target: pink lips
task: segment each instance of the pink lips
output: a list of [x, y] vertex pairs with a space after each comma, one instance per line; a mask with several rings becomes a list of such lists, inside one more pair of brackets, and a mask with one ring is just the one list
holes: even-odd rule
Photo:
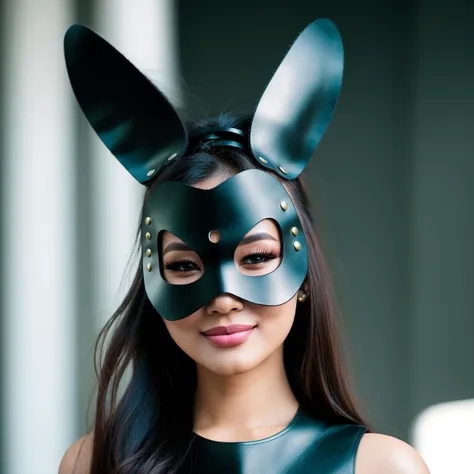
[[231, 325], [229, 326], [219, 326], [203, 332], [203, 335], [216, 345], [229, 347], [241, 344], [248, 338], [253, 330], [257, 326], [245, 325]]

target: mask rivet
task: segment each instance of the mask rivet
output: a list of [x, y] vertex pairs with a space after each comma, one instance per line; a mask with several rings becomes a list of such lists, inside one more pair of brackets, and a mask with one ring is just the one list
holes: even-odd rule
[[151, 235], [148, 231], [145, 236], [147, 240], [151, 240]]
[[258, 157], [259, 161], [260, 161], [265, 164], [268, 164], [268, 162], [265, 158], [261, 157]]
[[146, 267], [149, 272], [152, 270], [152, 266], [150, 262]]
[[288, 209], [288, 204], [285, 200], [281, 201], [280, 205], [282, 210], [285, 211]]
[[150, 217], [146, 217], [145, 221], [146, 225], [150, 225], [151, 223], [152, 222]]
[[179, 154], [176, 153], [172, 153], [174, 154], [170, 155], [168, 159], [167, 160], [167, 161], [171, 161], [172, 160]]
[[152, 169], [148, 171], [147, 174], [148, 177], [152, 177], [156, 172], [156, 169]]
[[294, 245], [295, 250], [298, 251], [301, 249], [301, 245], [300, 242], [296, 241], [295, 241], [293, 245]]
[[152, 254], [151, 249], [147, 249], [146, 251], [146, 255], [147, 257], [151, 257]]
[[291, 232], [291, 233], [293, 236], [297, 236], [299, 233], [299, 231], [297, 227], [292, 227]]
[[288, 173], [285, 168], [281, 167], [283, 166], [278, 166], [279, 170], [284, 174], [287, 174]]

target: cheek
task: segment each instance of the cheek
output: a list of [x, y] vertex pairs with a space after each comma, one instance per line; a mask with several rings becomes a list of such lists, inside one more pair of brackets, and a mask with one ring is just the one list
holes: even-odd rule
[[231, 375], [246, 372], [257, 366], [268, 357], [282, 346], [289, 333], [294, 322], [297, 300], [296, 296], [281, 306], [268, 307], [246, 303], [246, 312], [253, 314], [252, 321], [258, 321], [257, 331], [244, 344], [233, 349], [222, 349], [214, 347], [200, 333], [203, 321], [208, 316], [201, 310], [179, 321], [164, 321], [170, 335], [179, 348], [198, 364], [217, 374], [224, 375]]
[[268, 344], [278, 346], [282, 344], [290, 331], [294, 321], [296, 309], [296, 298], [292, 298], [292, 300], [282, 305], [274, 307], [260, 307], [261, 318], [260, 319], [260, 330], [261, 336], [265, 339]]
[[200, 336], [199, 326], [197, 324], [200, 318], [199, 311], [183, 319], [175, 321], [171, 321], [163, 320], [166, 327], [171, 337], [174, 341], [184, 352], [192, 357], [192, 350]]

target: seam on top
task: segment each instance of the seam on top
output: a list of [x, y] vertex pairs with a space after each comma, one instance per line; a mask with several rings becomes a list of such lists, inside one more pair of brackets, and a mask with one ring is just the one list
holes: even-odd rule
[[369, 429], [365, 427], [360, 425], [358, 425], [362, 428], [354, 440], [351, 452], [352, 462], [352, 469], [351, 474], [355, 474], [356, 462], [357, 453], [360, 442], [362, 437], [368, 430]]
[[263, 444], [267, 443], [276, 439], [284, 435], [293, 428], [301, 416], [301, 408], [298, 408], [297, 412], [289, 424], [282, 430], [268, 437], [264, 438], [260, 440], [246, 441], [219, 441], [213, 440], [196, 435], [207, 442], [224, 444], [231, 445], [236, 445], [243, 446]]

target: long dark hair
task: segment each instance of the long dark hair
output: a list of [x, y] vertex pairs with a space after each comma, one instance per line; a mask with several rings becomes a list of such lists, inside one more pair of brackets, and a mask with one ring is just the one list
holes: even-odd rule
[[[145, 293], [141, 264], [137, 262], [136, 276], [122, 304], [101, 331], [95, 348], [98, 389], [92, 444], [91, 474], [170, 474], [178, 472], [192, 441], [193, 419], [193, 401], [196, 378], [195, 364], [173, 341], [160, 317], [149, 302]], [[288, 378], [295, 395], [301, 405], [314, 416], [333, 424], [366, 424], [358, 410], [345, 369], [341, 352], [331, 287], [328, 272], [312, 222], [307, 194], [301, 179], [284, 181], [275, 174], [288, 191], [299, 213], [308, 248], [309, 268], [306, 282], [310, 295], [306, 302], [297, 306], [295, 321], [284, 346], [284, 361]], [[234, 173], [259, 166], [254, 159], [236, 148], [211, 145], [174, 161], [160, 172], [145, 196], [146, 200], [151, 189], [162, 181], [172, 180], [193, 184], [217, 172]], [[190, 126], [191, 135], [201, 134], [218, 127], [244, 127], [247, 121], [224, 115]], [[130, 365], [133, 372], [124, 392], [120, 395], [119, 385]], [[140, 229], [137, 236], [137, 246], [140, 241]]]

